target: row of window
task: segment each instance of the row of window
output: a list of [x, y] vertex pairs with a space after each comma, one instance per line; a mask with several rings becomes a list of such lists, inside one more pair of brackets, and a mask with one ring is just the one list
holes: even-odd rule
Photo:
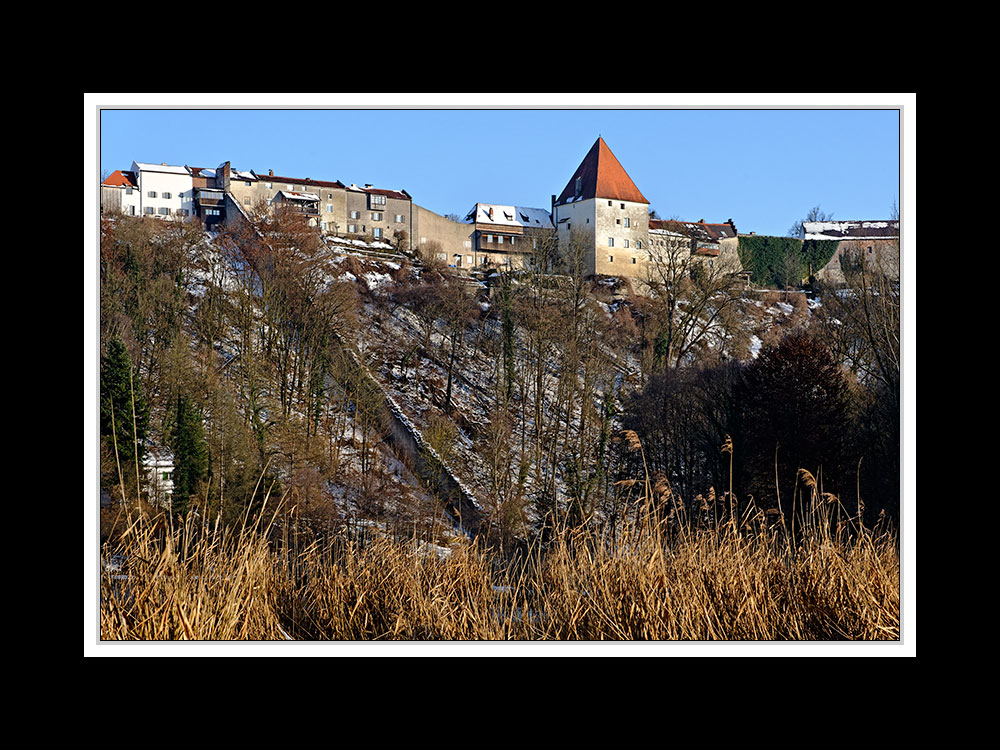
[[[366, 231], [366, 225], [360, 225], [360, 232], [358, 229], [358, 225], [354, 224], [347, 224], [347, 233], [357, 233], [364, 234]], [[373, 227], [372, 232], [374, 239], [382, 239], [384, 236], [384, 229], [377, 227]], [[323, 225], [325, 229], [325, 223]]]
[[153, 207], [144, 207], [144, 215], [160, 215], [167, 216], [172, 215], [189, 216], [191, 212], [187, 209], [173, 209], [166, 207], [155, 208]]
[[[607, 247], [615, 247], [615, 237], [608, 237]], [[634, 243], [636, 249], [642, 249], [642, 240], [635, 240]], [[623, 239], [623, 247], [627, 249], [630, 247], [630, 239]]]
[[[371, 221], [384, 221], [384, 212], [371, 212]], [[361, 211], [351, 211], [349, 218], [354, 219], [361, 219]], [[395, 223], [404, 223], [405, 220], [403, 215], [397, 214], [394, 218]], [[326, 209], [328, 213], [333, 213], [332, 204], [327, 204]], [[383, 198], [384, 200], [384, 196], [377, 196]]]

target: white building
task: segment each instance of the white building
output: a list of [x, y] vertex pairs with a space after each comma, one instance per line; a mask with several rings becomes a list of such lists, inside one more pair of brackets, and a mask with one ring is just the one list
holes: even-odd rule
[[184, 220], [195, 213], [193, 182], [190, 170], [183, 166], [174, 166], [163, 164], [140, 163], [133, 161], [131, 170], [136, 176], [140, 205], [140, 211], [143, 216]]
[[174, 459], [172, 454], [164, 450], [155, 448], [147, 448], [144, 456], [143, 463], [147, 476], [147, 487], [149, 494], [150, 503], [166, 508], [170, 508], [171, 504], [173, 485], [172, 475], [174, 470]]

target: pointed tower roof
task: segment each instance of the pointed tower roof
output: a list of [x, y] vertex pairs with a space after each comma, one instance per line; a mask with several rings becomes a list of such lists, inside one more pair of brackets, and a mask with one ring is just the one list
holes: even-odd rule
[[595, 198], [603, 198], [649, 204], [601, 137], [599, 137], [581, 163], [556, 201], [557, 205]]

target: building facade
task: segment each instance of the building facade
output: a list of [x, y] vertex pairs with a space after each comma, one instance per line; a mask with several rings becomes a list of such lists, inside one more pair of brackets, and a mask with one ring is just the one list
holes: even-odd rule
[[133, 162], [130, 172], [116, 172], [101, 185], [102, 209], [161, 218], [198, 217], [209, 230], [227, 221], [227, 211], [248, 215], [257, 210], [289, 209], [301, 214], [324, 234], [384, 243], [457, 268], [507, 267], [524, 269], [532, 259], [538, 262], [538, 247], [558, 246], [559, 253], [585, 275], [611, 275], [645, 279], [655, 258], [651, 250], [680, 245], [689, 247], [690, 257], [712, 267], [722, 262], [738, 264], [737, 235], [732, 219], [724, 224], [650, 220], [648, 201], [600, 136], [557, 196], [552, 194], [551, 210], [477, 202], [463, 220], [453, 220], [416, 205], [408, 192], [306, 177], [301, 178], [233, 169], [229, 161], [211, 168]]
[[162, 164], [143, 163], [134, 161], [130, 171], [135, 174], [139, 200], [139, 213], [143, 216], [161, 219], [183, 220], [195, 215], [193, 180], [191, 173], [187, 167]]
[[550, 213], [544, 209], [494, 204], [476, 203], [463, 221], [471, 227], [470, 247], [465, 256], [466, 265], [477, 267], [492, 267], [512, 269], [524, 269], [535, 263], [548, 242], [554, 237], [554, 229]]
[[815, 273], [820, 281], [836, 285], [847, 283], [841, 262], [847, 257], [863, 258], [868, 266], [887, 276], [898, 279], [900, 263], [899, 220], [875, 220], [871, 221], [837, 221], [803, 222], [804, 240], [838, 240], [838, 245], [830, 261]]

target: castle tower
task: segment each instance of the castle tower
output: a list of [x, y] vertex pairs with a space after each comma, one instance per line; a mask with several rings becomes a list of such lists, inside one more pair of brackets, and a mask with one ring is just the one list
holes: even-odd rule
[[585, 273], [627, 276], [633, 276], [645, 257], [649, 224], [648, 216], [649, 204], [603, 139], [599, 137], [578, 167], [558, 197], [553, 196], [552, 207], [553, 221], [557, 229], [561, 249], [582, 248], [585, 253]]

